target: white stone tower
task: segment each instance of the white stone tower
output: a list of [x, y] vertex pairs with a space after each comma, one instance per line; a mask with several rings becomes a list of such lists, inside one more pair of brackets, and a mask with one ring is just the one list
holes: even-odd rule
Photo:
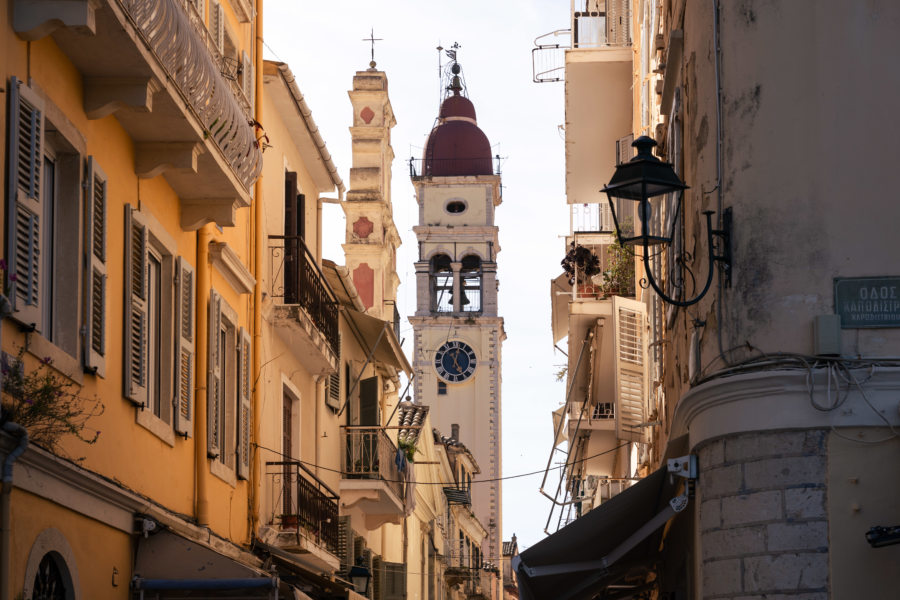
[[501, 344], [505, 337], [502, 317], [498, 317], [497, 300], [496, 259], [499, 251], [498, 230], [494, 223], [495, 208], [501, 203], [501, 177], [494, 174], [490, 143], [477, 125], [474, 105], [463, 94], [458, 64], [453, 63], [451, 81], [436, 124], [428, 139], [422, 162], [413, 162], [411, 172], [419, 210], [419, 223], [414, 229], [419, 245], [419, 257], [416, 263], [417, 309], [410, 321], [414, 329], [415, 400], [431, 407], [432, 422], [445, 435], [450, 435], [457, 424], [459, 440], [472, 452], [482, 471], [476, 479], [491, 481], [472, 485], [473, 511], [489, 532], [482, 551], [486, 561], [499, 565], [502, 555], [501, 504]]

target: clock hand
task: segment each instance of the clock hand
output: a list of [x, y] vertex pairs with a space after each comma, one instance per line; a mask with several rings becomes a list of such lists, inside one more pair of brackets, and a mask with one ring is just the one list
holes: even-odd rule
[[456, 350], [452, 356], [452, 360], [458, 371], [458, 373], [462, 373], [463, 369], [462, 368], [459, 364], [457, 360], [457, 357], [459, 353], [459, 349], [456, 349]]

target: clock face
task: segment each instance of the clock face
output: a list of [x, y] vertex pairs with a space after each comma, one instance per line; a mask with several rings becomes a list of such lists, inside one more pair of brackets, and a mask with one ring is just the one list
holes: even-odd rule
[[474, 350], [466, 343], [459, 341], [449, 341], [441, 346], [435, 353], [435, 367], [440, 377], [446, 381], [452, 383], [462, 382], [469, 378], [474, 372], [476, 367], [476, 356]]

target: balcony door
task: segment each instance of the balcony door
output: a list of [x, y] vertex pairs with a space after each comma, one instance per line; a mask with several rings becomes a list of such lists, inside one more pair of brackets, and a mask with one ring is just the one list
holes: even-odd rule
[[[293, 415], [293, 398], [285, 392], [283, 395], [283, 455], [282, 460], [285, 462], [283, 474], [283, 498], [282, 515], [295, 515], [297, 512], [293, 505], [293, 486], [297, 483], [292, 479], [295, 477], [293, 466], [289, 464], [292, 459], [293, 439], [292, 433]], [[282, 517], [282, 524], [286, 520]]]
[[298, 176], [296, 172], [285, 172], [285, 198], [284, 221], [285, 251], [285, 272], [284, 276], [285, 296], [285, 304], [299, 304], [300, 284], [305, 257], [303, 247], [303, 240], [305, 236], [305, 196], [299, 192]]

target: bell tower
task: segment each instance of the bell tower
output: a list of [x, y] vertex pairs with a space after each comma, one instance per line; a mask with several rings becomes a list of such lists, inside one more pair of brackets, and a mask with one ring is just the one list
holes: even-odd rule
[[352, 166], [350, 170], [350, 188], [342, 205], [346, 218], [345, 242], [343, 246], [347, 265], [366, 311], [370, 315], [389, 322], [395, 321], [396, 297], [399, 281], [396, 269], [396, 253], [401, 241], [393, 220], [391, 197], [391, 166], [394, 156], [391, 144], [390, 133], [396, 122], [388, 95], [388, 81], [385, 72], [376, 69], [374, 61], [367, 70], [357, 72], [353, 79], [353, 88], [349, 93], [353, 111], [353, 124], [350, 128], [352, 143]]
[[410, 319], [414, 332], [415, 400], [430, 407], [433, 424], [445, 435], [453, 434], [471, 451], [482, 472], [474, 479], [489, 480], [472, 486], [472, 509], [489, 532], [482, 549], [485, 560], [498, 564], [502, 556], [501, 507], [501, 345], [505, 337], [503, 319], [498, 315], [496, 261], [500, 249], [494, 212], [501, 202], [501, 178], [494, 172], [490, 141], [477, 125], [475, 107], [465, 94], [459, 63], [451, 62], [449, 82], [436, 124], [429, 136], [421, 161], [411, 160], [411, 174], [418, 206], [418, 225], [412, 228], [418, 239], [419, 255], [415, 264], [417, 297], [416, 313]]

